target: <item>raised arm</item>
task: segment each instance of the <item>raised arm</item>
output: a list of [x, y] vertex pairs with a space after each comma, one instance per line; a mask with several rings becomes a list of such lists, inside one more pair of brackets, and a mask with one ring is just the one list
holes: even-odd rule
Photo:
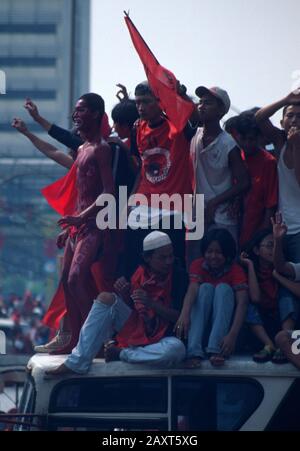
[[52, 125], [51, 123], [39, 114], [39, 111], [37, 105], [29, 98], [27, 98], [25, 102], [24, 108], [25, 108], [30, 115], [34, 120], [35, 122], [39, 123], [44, 130], [48, 132], [50, 129]]
[[285, 136], [284, 131], [276, 127], [271, 123], [269, 119], [279, 110], [287, 105], [296, 104], [300, 104], [300, 94], [294, 92], [272, 104], [262, 108], [257, 112], [255, 116], [258, 124], [263, 134], [272, 141], [276, 149], [277, 153], [281, 150], [285, 142]]
[[35, 122], [39, 123], [44, 130], [47, 131], [50, 136], [67, 147], [71, 149], [76, 151], [83, 143], [80, 137], [69, 131], [56, 125], [51, 123], [46, 119], [40, 115], [37, 105], [30, 99], [28, 98], [25, 103], [24, 107], [28, 112]]
[[193, 110], [189, 119], [190, 124], [194, 127], [199, 125], [199, 112], [197, 106], [187, 94], [187, 90], [185, 86], [179, 83], [181, 82], [177, 81], [177, 92], [183, 99], [192, 104], [193, 108]]
[[286, 261], [283, 250], [283, 240], [287, 232], [287, 227], [284, 223], [280, 212], [275, 214], [275, 218], [271, 218], [273, 228], [274, 246], [274, 265], [276, 272], [284, 276], [291, 278], [295, 278], [295, 273], [294, 268], [292, 264]]
[[20, 133], [27, 137], [38, 150], [46, 156], [59, 164], [64, 167], [70, 169], [74, 162], [72, 157], [57, 149], [50, 144], [42, 140], [35, 135], [29, 131], [25, 123], [20, 118], [15, 118], [12, 123], [12, 127], [16, 129]]
[[57, 141], [69, 148], [75, 151], [83, 144], [83, 142], [81, 138], [72, 132], [56, 125], [57, 124], [53, 124], [50, 129], [48, 133], [49, 135]]
[[129, 95], [126, 86], [120, 83], [119, 83], [116, 85], [119, 89], [116, 95], [116, 96], [120, 102], [124, 101], [129, 99]]

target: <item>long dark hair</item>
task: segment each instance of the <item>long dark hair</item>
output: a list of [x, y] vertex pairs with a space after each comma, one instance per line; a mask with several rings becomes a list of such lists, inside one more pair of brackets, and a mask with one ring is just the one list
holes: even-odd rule
[[255, 248], [260, 246], [261, 242], [265, 239], [266, 236], [274, 234], [271, 228], [266, 228], [256, 233], [252, 239], [244, 246], [244, 251], [248, 254], [249, 258], [253, 261], [255, 269], [259, 269], [259, 258], [258, 256], [254, 251]]
[[218, 242], [222, 251], [222, 253], [226, 260], [226, 264], [231, 264], [234, 260], [236, 256], [237, 249], [236, 248], [236, 244], [231, 234], [228, 230], [220, 228], [221, 229], [214, 229], [208, 232], [203, 238], [201, 243], [201, 247], [202, 255], [205, 254], [210, 244], [214, 241]]

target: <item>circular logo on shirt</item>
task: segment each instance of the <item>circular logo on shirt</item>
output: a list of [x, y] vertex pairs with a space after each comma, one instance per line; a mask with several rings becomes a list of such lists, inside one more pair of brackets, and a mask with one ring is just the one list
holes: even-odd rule
[[145, 173], [147, 180], [154, 184], [164, 181], [167, 177], [171, 166], [170, 150], [159, 148], [147, 149], [143, 154], [142, 157]]

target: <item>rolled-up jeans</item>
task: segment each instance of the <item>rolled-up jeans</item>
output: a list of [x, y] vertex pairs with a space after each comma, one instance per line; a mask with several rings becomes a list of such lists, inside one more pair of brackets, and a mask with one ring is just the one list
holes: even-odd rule
[[[78, 343], [64, 363], [69, 368], [73, 371], [79, 374], [83, 374], [87, 373], [95, 357], [103, 344], [113, 336], [115, 332], [119, 332], [127, 321], [132, 311], [119, 296], [115, 301], [112, 305], [105, 304], [98, 300], [95, 300], [88, 316], [81, 330]], [[157, 343], [145, 346], [131, 347], [123, 349], [120, 354], [120, 360], [131, 363], [147, 363], [158, 366], [167, 367], [180, 363], [185, 357], [185, 348], [182, 342], [174, 337], [164, 337]]]

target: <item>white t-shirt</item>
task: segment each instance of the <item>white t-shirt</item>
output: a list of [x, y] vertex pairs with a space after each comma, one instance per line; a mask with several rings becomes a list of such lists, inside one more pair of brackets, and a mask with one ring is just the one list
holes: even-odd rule
[[[234, 139], [226, 132], [222, 131], [213, 142], [204, 148], [203, 145], [203, 128], [199, 128], [192, 141], [191, 146], [191, 152], [194, 157], [196, 180], [196, 192], [200, 194], [204, 194], [204, 199], [205, 205], [210, 200], [221, 194], [232, 187], [232, 174], [229, 165], [229, 154], [237, 145]], [[237, 218], [232, 216], [228, 211], [229, 201], [218, 206], [215, 215], [215, 223], [227, 225], [237, 225]]]
[[287, 234], [292, 235], [296, 234], [300, 232], [300, 187], [296, 178], [294, 169], [288, 169], [284, 161], [284, 155], [287, 146], [285, 145], [281, 151], [278, 166], [279, 188], [279, 209], [282, 213], [284, 222], [285, 222], [288, 228]]
[[295, 272], [295, 276], [294, 281], [299, 282], [300, 282], [300, 263], [294, 263], [290, 262], [291, 266], [292, 265]]

